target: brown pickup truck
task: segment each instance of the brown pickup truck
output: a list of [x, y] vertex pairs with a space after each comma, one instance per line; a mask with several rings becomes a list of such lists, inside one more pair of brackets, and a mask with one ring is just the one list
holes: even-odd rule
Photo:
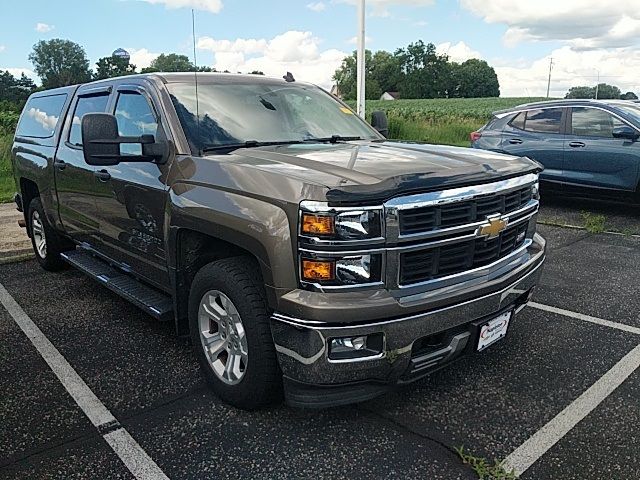
[[160, 320], [174, 322], [177, 334], [190, 337], [206, 378], [220, 397], [241, 408], [255, 408], [282, 397], [295, 406], [325, 406], [367, 400], [401, 383], [414, 381], [464, 354], [482, 350], [505, 336], [541, 275], [546, 243], [536, 232], [539, 165], [529, 159], [470, 149], [388, 141], [380, 133], [386, 120], [376, 112], [377, 130], [361, 120], [349, 107], [314, 85], [253, 75], [177, 73], [130, 76], [35, 93], [29, 99], [19, 120], [12, 152], [18, 210], [23, 210], [38, 262], [49, 271], [72, 265]]

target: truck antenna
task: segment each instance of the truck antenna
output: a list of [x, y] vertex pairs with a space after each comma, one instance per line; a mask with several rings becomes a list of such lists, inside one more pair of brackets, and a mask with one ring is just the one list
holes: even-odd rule
[[202, 152], [200, 148], [200, 142], [201, 138], [200, 131], [199, 105], [198, 88], [198, 69], [196, 47], [195, 20], [195, 14], [194, 9], [191, 9], [192, 23], [193, 52], [194, 64], [194, 77], [195, 89], [196, 111], [196, 118], [198, 137], [198, 144], [199, 154], [202, 155]]

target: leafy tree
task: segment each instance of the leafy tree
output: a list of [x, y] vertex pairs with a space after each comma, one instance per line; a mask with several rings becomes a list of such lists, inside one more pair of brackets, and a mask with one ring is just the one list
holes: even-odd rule
[[578, 86], [576, 87], [571, 87], [565, 96], [565, 98], [570, 99], [587, 99], [595, 97], [595, 88], [586, 86]]
[[96, 64], [96, 70], [93, 76], [95, 80], [110, 78], [134, 74], [136, 73], [136, 66], [130, 63], [128, 58], [113, 56], [101, 57]]
[[447, 55], [441, 55], [436, 52], [436, 46], [432, 43], [425, 44], [422, 40], [410, 44], [404, 49], [398, 49], [394, 55], [399, 58], [404, 77], [403, 81], [400, 86], [400, 91], [403, 98], [435, 98], [446, 97], [450, 83], [450, 77], [451, 71]]
[[187, 56], [173, 53], [168, 54], [161, 54], [151, 62], [150, 66], [142, 69], [142, 73], [163, 72], [185, 72], [194, 71], [194, 65]]
[[633, 92], [629, 91], [619, 97], [621, 98], [619, 99], [628, 100], [637, 100], [638, 98], [638, 96]]
[[42, 40], [35, 44], [29, 58], [42, 82], [42, 86], [46, 89], [82, 83], [91, 79], [88, 60], [84, 49], [79, 45], [71, 41], [62, 39], [53, 39], [48, 41]]
[[36, 88], [35, 83], [23, 74], [18, 78], [14, 77], [9, 71], [4, 71], [0, 70], [0, 110], [15, 110], [19, 111], [28, 97]]
[[[355, 51], [351, 56], [345, 58], [342, 63], [341, 67], [335, 72], [333, 78], [336, 82], [343, 98], [349, 100], [353, 100], [357, 98], [357, 55]], [[366, 72], [365, 79], [365, 93], [366, 99], [375, 100], [379, 99], [383, 92], [375, 77], [372, 73], [374, 69], [371, 50], [365, 50], [365, 68]]]
[[259, 75], [263, 75], [263, 76], [265, 75], [264, 72], [258, 70], [254, 70], [248, 73], [250, 74]]
[[474, 59], [470, 59], [460, 64], [452, 63], [452, 89], [448, 91], [449, 96], [470, 98], [483, 97], [498, 97], [500, 92], [498, 79], [494, 69], [484, 60]]
[[[565, 98], [581, 99], [596, 98], [596, 87], [580, 86], [578, 87], [571, 87], [565, 96]], [[597, 99], [617, 99], [621, 97], [621, 91], [617, 86], [609, 85], [605, 83], [600, 83], [597, 87]]]

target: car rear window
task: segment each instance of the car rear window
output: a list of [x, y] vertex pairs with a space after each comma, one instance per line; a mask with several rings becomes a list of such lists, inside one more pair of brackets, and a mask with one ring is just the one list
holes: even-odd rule
[[59, 122], [61, 113], [67, 98], [67, 94], [55, 94], [57, 95], [41, 96], [30, 98], [25, 106], [16, 130], [16, 136], [42, 138], [52, 137]]
[[548, 109], [536, 109], [527, 111], [524, 130], [536, 133], [559, 133], [561, 124], [562, 110], [557, 108], [550, 108]]

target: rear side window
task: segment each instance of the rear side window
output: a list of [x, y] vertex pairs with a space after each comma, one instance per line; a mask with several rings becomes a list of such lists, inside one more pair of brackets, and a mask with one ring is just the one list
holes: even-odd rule
[[554, 108], [548, 109], [540, 109], [530, 110], [526, 112], [526, 117], [524, 126], [524, 130], [536, 133], [560, 133], [562, 110]]
[[512, 126], [519, 129], [524, 130], [525, 126], [525, 122], [526, 112], [521, 112], [510, 122], [511, 126]]
[[605, 111], [599, 109], [578, 107], [572, 109], [572, 118], [571, 122], [573, 135], [584, 136], [592, 136], [609, 138], [613, 138], [612, 132], [613, 128], [622, 126], [625, 124], [616, 117]]
[[106, 111], [109, 96], [107, 93], [102, 95], [79, 97], [74, 113], [69, 135], [69, 142], [74, 145], [78, 146], [82, 146], [81, 129], [81, 121], [83, 116], [88, 113], [102, 113]]
[[30, 98], [26, 104], [16, 130], [16, 135], [19, 136], [41, 138], [47, 138], [53, 136], [56, 127], [59, 121], [61, 113], [67, 98], [67, 94], [58, 94], [56, 95], [34, 97]]

